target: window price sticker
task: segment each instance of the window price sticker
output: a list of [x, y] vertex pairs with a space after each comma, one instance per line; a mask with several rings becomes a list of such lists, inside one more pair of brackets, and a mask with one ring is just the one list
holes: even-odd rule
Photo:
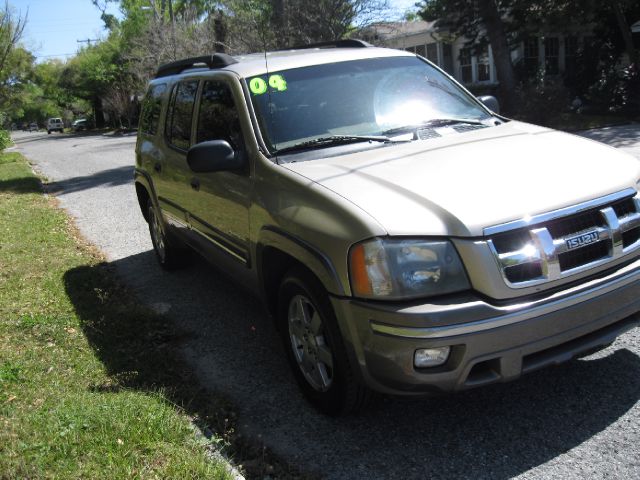
[[287, 90], [287, 83], [283, 76], [278, 74], [274, 74], [269, 76], [268, 80], [266, 80], [261, 77], [256, 77], [252, 78], [249, 82], [249, 87], [253, 95], [261, 95], [267, 92], [269, 86], [273, 91], [277, 91], [281, 92]]

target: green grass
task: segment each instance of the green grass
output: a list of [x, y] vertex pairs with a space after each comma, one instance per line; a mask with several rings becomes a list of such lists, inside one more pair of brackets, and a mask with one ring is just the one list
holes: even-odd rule
[[171, 346], [181, 339], [167, 320], [141, 307], [115, 280], [111, 271], [91, 249], [78, 238], [66, 215], [42, 194], [39, 182], [24, 159], [17, 153], [0, 154], [0, 478], [227, 478], [224, 466], [211, 460], [207, 450], [225, 440], [218, 438], [207, 440], [195, 433], [192, 422], [211, 422], [206, 413], [212, 408], [223, 417], [230, 416], [227, 406], [201, 392], [187, 372]]

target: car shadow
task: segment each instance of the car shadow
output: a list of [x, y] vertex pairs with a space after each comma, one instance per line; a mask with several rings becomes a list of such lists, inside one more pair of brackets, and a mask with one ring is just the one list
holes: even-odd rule
[[21, 194], [36, 193], [42, 193], [43, 187], [38, 178], [30, 176], [6, 180], [0, 180], [0, 192]]
[[[233, 429], [259, 442], [305, 472], [327, 478], [511, 478], [571, 450], [606, 429], [632, 409], [640, 397], [640, 357], [628, 349], [611, 347], [600, 354], [527, 375], [518, 381], [442, 397], [428, 398], [400, 398], [379, 396], [366, 411], [350, 417], [330, 418], [317, 413], [300, 395], [285, 360], [278, 334], [257, 300], [249, 296], [222, 273], [200, 261], [190, 268], [169, 274], [160, 270], [151, 250], [101, 266], [75, 268], [65, 274], [66, 290], [80, 318], [84, 334], [109, 373], [127, 388], [162, 390], [171, 402], [182, 406], [193, 417], [207, 420], [199, 425], [205, 431], [217, 422], [218, 427], [225, 422], [212, 412], [229, 402], [239, 414]], [[143, 312], [131, 316], [122, 310], [127, 292], [107, 302], [99, 296], [104, 269], [115, 273], [134, 296], [133, 305], [142, 304], [163, 315], [150, 318]], [[262, 467], [248, 473], [248, 478], [264, 478]], [[282, 479], [294, 475], [289, 471], [275, 476]]]
[[106, 133], [104, 130], [88, 130], [90, 131], [68, 132], [61, 133], [57, 132], [53, 132], [47, 135], [46, 131], [32, 132], [17, 132], [18, 134], [12, 135], [13, 142], [18, 146], [35, 142], [50, 141], [67, 141], [73, 139], [80, 139], [88, 137], [96, 139], [112, 140], [115, 138], [122, 138], [135, 137], [138, 132], [125, 132], [127, 133], [111, 132]]
[[134, 172], [134, 167], [129, 165], [115, 168], [107, 170], [103, 170], [91, 175], [74, 177], [60, 181], [45, 183], [46, 192], [52, 194], [68, 194], [99, 187], [115, 187], [132, 183]]

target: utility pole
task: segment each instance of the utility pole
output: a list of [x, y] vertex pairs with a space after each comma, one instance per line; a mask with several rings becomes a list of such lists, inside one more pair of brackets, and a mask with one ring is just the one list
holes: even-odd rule
[[90, 45], [91, 47], [91, 42], [97, 42], [100, 40], [98, 39], [90, 39], [88, 38], [84, 40], [77, 40], [77, 43], [87, 43], [89, 47]]

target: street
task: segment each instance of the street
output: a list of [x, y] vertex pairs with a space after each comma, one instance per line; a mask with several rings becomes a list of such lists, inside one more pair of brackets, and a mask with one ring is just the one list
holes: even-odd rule
[[[527, 375], [517, 381], [438, 398], [380, 398], [361, 415], [335, 419], [319, 415], [304, 401], [290, 373], [277, 333], [260, 304], [213, 267], [198, 260], [188, 269], [168, 274], [157, 265], [146, 226], [139, 209], [132, 180], [133, 174], [135, 136], [13, 132], [17, 148], [49, 182], [47, 188], [74, 219], [84, 237], [101, 249], [123, 280], [143, 302], [159, 313], [165, 313], [186, 332], [179, 346], [203, 386], [228, 398], [238, 411], [242, 433], [257, 438], [300, 470], [333, 479], [372, 478], [639, 478], [640, 467], [640, 328], [623, 335], [614, 345], [594, 355]], [[585, 132], [585, 136], [607, 142], [640, 157], [640, 126]]]

